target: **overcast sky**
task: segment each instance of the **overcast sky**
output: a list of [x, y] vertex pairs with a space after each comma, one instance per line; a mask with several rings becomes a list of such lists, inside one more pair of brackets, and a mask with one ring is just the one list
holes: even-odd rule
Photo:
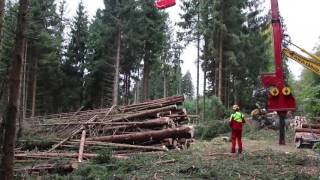
[[[319, 11], [320, 4], [320, 0], [279, 0], [279, 6], [281, 14], [284, 18], [284, 20], [288, 30], [288, 34], [291, 36], [291, 40], [296, 44], [299, 45], [309, 51], [313, 52], [313, 49], [317, 43], [319, 43], [320, 30]], [[181, 57], [184, 62], [183, 66], [183, 70], [184, 74], [188, 69], [191, 72], [193, 80], [196, 81], [196, 72], [195, 63], [197, 52], [195, 47], [192, 45], [185, 49]], [[90, 17], [94, 16], [97, 9], [99, 8], [103, 9], [104, 7], [103, 0], [83, 0]], [[175, 22], [179, 20], [179, 7], [177, 4], [176, 6], [169, 8], [166, 10], [170, 15], [171, 21]], [[301, 74], [302, 66], [292, 61], [289, 61], [289, 65], [290, 69], [295, 75], [297, 77]], [[67, 0], [68, 6], [68, 11], [70, 15], [74, 15], [77, 5], [81, 0]], [[266, 0], [265, 7], [270, 10], [270, 0]], [[200, 80], [200, 82], [203, 82], [202, 74]], [[178, 5], [180, 0], [177, 0]]]

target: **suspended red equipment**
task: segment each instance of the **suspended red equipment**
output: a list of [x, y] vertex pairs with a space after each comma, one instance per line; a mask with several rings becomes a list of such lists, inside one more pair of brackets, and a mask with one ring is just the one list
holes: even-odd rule
[[155, 3], [155, 7], [158, 9], [163, 9], [168, 8], [175, 5], [176, 4], [176, 0], [157, 0]]
[[275, 73], [262, 74], [261, 78], [263, 86], [268, 90], [268, 96], [267, 109], [270, 111], [275, 111], [278, 113], [280, 120], [280, 131], [279, 144], [285, 144], [285, 118], [288, 111], [296, 111], [296, 103], [295, 99], [292, 94], [290, 88], [286, 86], [282, 64], [282, 49], [283, 31], [279, 13], [278, 0], [271, 0], [272, 14], [273, 43], [274, 43], [275, 67]]

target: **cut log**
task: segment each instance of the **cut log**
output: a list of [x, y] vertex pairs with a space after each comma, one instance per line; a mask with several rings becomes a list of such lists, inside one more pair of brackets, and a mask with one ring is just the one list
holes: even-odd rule
[[158, 117], [164, 117], [172, 114], [171, 111], [163, 111], [165, 112], [160, 112], [155, 115]]
[[[168, 151], [168, 149], [164, 147], [146, 146], [132, 145], [128, 144], [110, 143], [105, 142], [91, 141], [86, 141], [86, 143], [84, 144], [91, 146], [95, 146], [110, 147], [114, 147], [130, 149], [137, 149], [149, 151]], [[69, 143], [78, 143], [78, 141], [73, 141]]]
[[60, 173], [63, 172], [72, 172], [75, 168], [72, 163], [68, 163], [68, 164], [61, 165], [53, 164], [47, 164], [39, 165], [31, 167], [19, 169], [16, 169], [13, 171], [18, 172], [26, 172], [30, 174], [33, 172], [38, 172], [49, 171], [47, 172], [57, 171], [57, 169]]
[[[78, 158], [79, 154], [77, 153], [57, 153], [39, 152], [34, 153], [26, 152], [28, 153], [16, 154], [14, 156], [15, 158], [21, 160], [19, 159], [36, 158], [45, 159], [56, 158], [60, 157], [61, 158]], [[99, 154], [89, 153], [83, 153], [83, 157], [87, 159], [90, 158], [97, 157], [98, 155]], [[120, 155], [116, 154], [118, 155], [112, 155], [113, 158], [122, 159], [126, 159], [128, 158], [124, 155]]]
[[138, 112], [131, 114], [127, 114], [121, 117], [116, 118], [109, 120], [112, 122], [116, 122], [123, 121], [135, 118], [143, 117], [145, 118], [149, 116], [157, 117], [156, 116], [156, 114], [160, 112], [173, 110], [177, 109], [177, 106], [175, 105], [170, 105], [172, 106], [168, 106], [161, 108], [160, 108], [149, 110]]
[[151, 131], [141, 132], [129, 134], [118, 135], [106, 136], [89, 138], [86, 140], [91, 141], [101, 141], [106, 142], [125, 143], [129, 143], [144, 142], [152, 140], [162, 140], [166, 138], [192, 138], [194, 133], [194, 128], [191, 126], [182, 126], [182, 127], [166, 129], [162, 130]]
[[316, 129], [302, 128], [297, 128], [296, 127], [295, 132], [305, 132], [317, 134], [320, 134], [320, 129]]
[[162, 118], [153, 119], [140, 122], [136, 121], [137, 122], [89, 122], [85, 122], [63, 123], [44, 124], [37, 125], [40, 126], [56, 126], [73, 125], [94, 125], [113, 126], [122, 126], [133, 127], [131, 126], [138, 127], [156, 127], [164, 125], [169, 125], [171, 121], [170, 118], [166, 117], [160, 117]]
[[302, 128], [309, 128], [316, 129], [320, 129], [320, 124], [302, 124]]
[[83, 158], [84, 146], [85, 144], [86, 130], [83, 130], [82, 133], [80, 143], [79, 149], [78, 162], [80, 162], [81, 163]]
[[[16, 154], [13, 156], [17, 159], [31, 158], [35, 158], [41, 157], [50, 158], [61, 157], [68, 158], [78, 158], [79, 154], [77, 153], [56, 153], [42, 152], [30, 153], [32, 152], [28, 152], [26, 153], [22, 153]], [[84, 152], [83, 157], [88, 158], [95, 157], [98, 155], [96, 154], [85, 153]]]

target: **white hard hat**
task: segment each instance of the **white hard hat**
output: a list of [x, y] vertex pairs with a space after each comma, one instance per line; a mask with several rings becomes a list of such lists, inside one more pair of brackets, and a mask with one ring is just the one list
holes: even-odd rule
[[231, 109], [235, 110], [239, 110], [240, 109], [238, 105], [233, 105], [233, 108]]

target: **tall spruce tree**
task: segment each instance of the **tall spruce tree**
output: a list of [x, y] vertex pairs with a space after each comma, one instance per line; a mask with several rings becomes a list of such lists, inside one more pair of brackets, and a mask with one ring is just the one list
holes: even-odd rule
[[59, 19], [56, 10], [56, 5], [54, 0], [46, 0], [42, 1], [30, 0], [30, 12], [28, 17], [29, 21], [28, 25], [27, 34], [28, 53], [27, 60], [30, 74], [29, 75], [30, 82], [29, 87], [28, 109], [31, 109], [30, 115], [35, 117], [36, 114], [44, 114], [56, 112], [59, 110], [58, 96], [61, 96], [60, 90], [60, 77], [61, 73], [59, 69], [59, 62], [57, 48], [59, 43], [58, 38], [58, 25]]
[[182, 93], [189, 99], [193, 99], [194, 93], [194, 87], [193, 87], [191, 74], [188, 70], [184, 76], [183, 75], [182, 82]]
[[84, 6], [82, 0], [78, 6], [76, 14], [72, 23], [70, 35], [71, 36], [66, 55], [66, 59], [63, 64], [64, 80], [64, 87], [62, 90], [66, 99], [66, 103], [71, 109], [68, 110], [75, 110], [79, 108], [85, 104], [85, 88], [87, 82], [85, 81], [86, 77], [85, 72], [88, 69], [86, 68], [88, 61], [88, 39], [89, 35], [88, 24], [88, 17]]
[[[201, 34], [203, 48], [201, 59], [203, 60], [202, 67], [205, 73], [204, 79], [209, 81], [210, 94], [217, 95], [224, 105], [229, 105], [232, 103], [249, 103], [249, 95], [253, 88], [259, 85], [258, 74], [267, 67], [267, 63], [270, 59], [268, 52], [270, 48], [266, 39], [271, 35], [265, 33], [267, 18], [263, 17], [261, 10], [258, 8], [262, 6], [260, 0], [216, 0], [210, 1], [206, 0], [201, 2], [198, 6], [197, 1], [183, 1], [183, 8], [184, 11], [181, 16], [184, 21], [179, 25], [185, 30], [183, 35], [191, 35], [191, 38], [185, 39], [188, 41], [195, 38], [194, 29]], [[200, 12], [200, 17], [199, 21], [196, 20], [198, 7]], [[246, 90], [240, 90], [240, 88], [245, 86]]]

